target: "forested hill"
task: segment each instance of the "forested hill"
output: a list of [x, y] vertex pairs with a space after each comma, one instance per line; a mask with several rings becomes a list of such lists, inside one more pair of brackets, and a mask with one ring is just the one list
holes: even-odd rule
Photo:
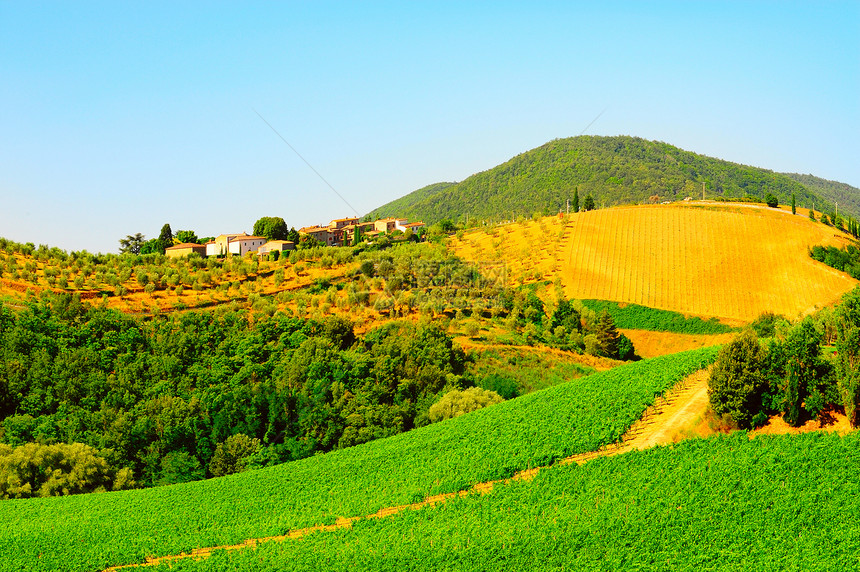
[[[392, 216], [404, 216], [400, 213], [408, 212], [412, 213], [413, 206], [417, 204], [433, 200], [433, 198], [442, 192], [458, 184], [451, 182], [442, 182], [428, 185], [392, 201], [371, 214], [378, 214], [378, 218], [382, 218]], [[415, 214], [411, 214], [414, 220], [420, 220], [414, 218]]]
[[[781, 204], [788, 204], [794, 194], [799, 207], [815, 203], [816, 210], [830, 212], [834, 204], [791, 177], [764, 169], [736, 164], [686, 151], [665, 143], [626, 136], [607, 137], [582, 136], [556, 140], [517, 156], [494, 168], [471, 176], [460, 183], [431, 185], [385, 205], [372, 212], [377, 216], [402, 216], [431, 223], [447, 218], [471, 217], [493, 219], [530, 215], [538, 210], [549, 214], [565, 208], [568, 198], [572, 201], [577, 190], [581, 201], [590, 193], [598, 207], [643, 202], [656, 195], [662, 200], [679, 200], [688, 196], [701, 197], [703, 181], [707, 198], [738, 198], [749, 196], [763, 198], [769, 193], [777, 197]], [[859, 207], [850, 212], [847, 208], [844, 213], [858, 215]]]
[[838, 203], [839, 210], [856, 217], [860, 217], [860, 189], [845, 183], [824, 179], [808, 174], [784, 173], [784, 175], [802, 184], [815, 194], [830, 203]]

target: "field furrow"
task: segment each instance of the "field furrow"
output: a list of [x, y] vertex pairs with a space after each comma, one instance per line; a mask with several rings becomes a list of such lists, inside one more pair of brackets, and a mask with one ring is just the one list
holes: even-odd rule
[[750, 321], [762, 312], [769, 310], [793, 318], [832, 303], [855, 285], [856, 281], [809, 258], [807, 248], [817, 244], [844, 244], [848, 237], [835, 229], [783, 211], [750, 205], [699, 205], [695, 204], [624, 207], [579, 213], [569, 228], [570, 250], [562, 269], [562, 279], [569, 298], [611, 300], [671, 310], [693, 315], [710, 316], [739, 321]]

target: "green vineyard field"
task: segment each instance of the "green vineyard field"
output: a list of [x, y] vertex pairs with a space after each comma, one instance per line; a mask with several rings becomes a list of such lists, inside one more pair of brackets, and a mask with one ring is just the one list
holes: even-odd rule
[[211, 480], [143, 490], [40, 499], [14, 500], [0, 502], [0, 520], [4, 523], [0, 537], [0, 570], [93, 571], [112, 565], [142, 562], [145, 557], [186, 552], [195, 548], [239, 543], [244, 539], [278, 535], [293, 529], [336, 522], [336, 518], [372, 514], [384, 507], [416, 502], [435, 494], [465, 489], [476, 483], [508, 477], [521, 470], [546, 465], [573, 454], [595, 450], [618, 440], [655, 398], [685, 376], [712, 363], [719, 348], [713, 347], [637, 362], [581, 378], [457, 418], [392, 437], [270, 468]]
[[728, 437], [717, 437], [593, 460], [583, 466], [565, 465], [540, 472], [532, 482], [514, 481], [495, 487], [492, 493], [453, 499], [442, 506], [401, 513], [388, 518], [359, 521], [350, 529], [313, 534], [299, 541], [265, 543], [254, 549], [215, 552], [209, 560], [156, 567], [159, 572], [268, 571], [368, 570], [381, 571], [425, 570], [646, 570], [650, 571], [857, 570], [860, 564], [860, 436], [856, 432], [844, 437], [826, 433], [749, 438], [743, 431]]

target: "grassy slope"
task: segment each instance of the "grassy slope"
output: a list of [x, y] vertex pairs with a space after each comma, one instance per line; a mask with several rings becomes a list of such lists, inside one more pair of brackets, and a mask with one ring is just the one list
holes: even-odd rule
[[0, 570], [95, 570], [110, 565], [143, 561], [144, 556], [177, 553], [198, 547], [237, 543], [244, 539], [281, 534], [291, 529], [336, 521], [336, 517], [371, 514], [383, 507], [414, 502], [433, 494], [464, 489], [475, 483], [509, 476], [520, 470], [547, 464], [572, 454], [593, 450], [617, 440], [655, 398], [682, 377], [714, 360], [717, 348], [704, 349], [635, 363], [586, 377], [467, 415], [397, 436], [267, 469], [189, 484], [143, 490], [0, 503], [0, 546]]
[[793, 193], [801, 207], [814, 201], [818, 210], [832, 210], [832, 202], [817, 196], [815, 192], [787, 176], [764, 169], [736, 164], [686, 151], [665, 143], [624, 136], [612, 137], [582, 136], [552, 141], [515, 157], [504, 163], [432, 194], [422, 189], [374, 210], [381, 216], [404, 216], [432, 223], [444, 218], [457, 219], [463, 217], [503, 220], [522, 215], [529, 216], [536, 211], [552, 213], [565, 209], [576, 188], [582, 201], [590, 192], [598, 206], [645, 202], [652, 195], [659, 195], [661, 199], [678, 200], [691, 196], [701, 198], [702, 182], [706, 183], [708, 198], [756, 196], [763, 199], [767, 192], [775, 195], [782, 204], [788, 204]]
[[203, 562], [184, 561], [171, 570], [203, 572], [218, 570], [398, 570], [656, 570], [679, 571], [720, 570], [852, 570], [860, 567], [860, 479], [860, 433], [842, 437], [833, 434], [748, 438], [744, 433], [594, 460], [581, 467], [567, 465], [540, 472], [533, 482], [516, 481], [497, 486], [492, 493], [452, 500], [442, 507], [408, 511], [386, 519], [358, 522], [353, 529], [312, 535], [299, 542], [265, 543], [257, 549], [220, 553]]
[[618, 303], [600, 300], [582, 300], [583, 305], [598, 313], [605, 309], [613, 318], [617, 328], [680, 333], [687, 334], [720, 334], [732, 332], [737, 329], [719, 322], [715, 319], [703, 320], [697, 317], [686, 317], [680, 313], [641, 306], [636, 304], [619, 305]]

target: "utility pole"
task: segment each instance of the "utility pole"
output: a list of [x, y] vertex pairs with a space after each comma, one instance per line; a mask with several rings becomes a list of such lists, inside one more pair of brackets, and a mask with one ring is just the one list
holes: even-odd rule
[[569, 198], [567, 199], [567, 203], [566, 214], [570, 215], [569, 214], [570, 204]]

